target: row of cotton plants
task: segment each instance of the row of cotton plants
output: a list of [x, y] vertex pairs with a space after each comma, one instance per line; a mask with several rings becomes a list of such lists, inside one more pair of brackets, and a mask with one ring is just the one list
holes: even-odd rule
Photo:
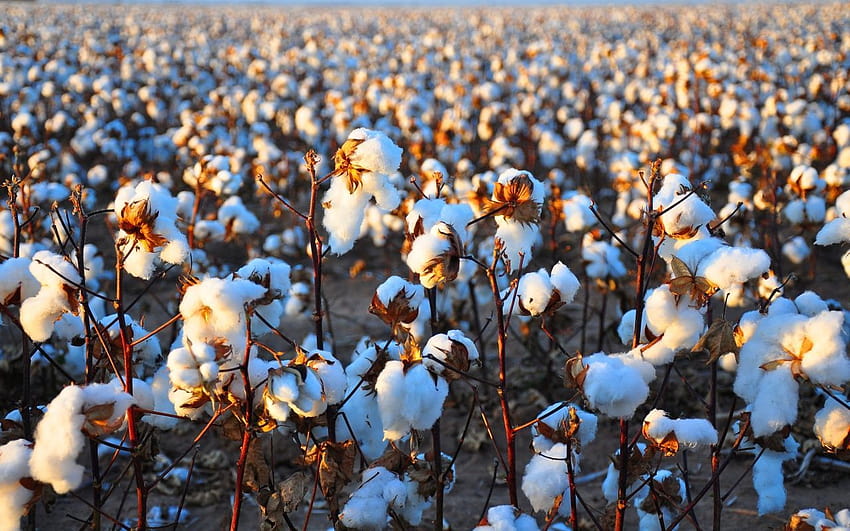
[[[203, 488], [191, 453], [197, 444], [234, 438], [232, 495], [220, 501], [234, 530], [251, 517], [268, 530], [323, 525], [341, 528], [674, 529], [684, 520], [697, 528], [723, 525], [728, 496], [749, 487], [726, 480], [740, 462], [751, 481], [757, 514], [780, 513], [795, 530], [846, 526], [846, 511], [800, 507], [786, 495], [785, 475], [793, 464], [803, 476], [815, 465], [840, 466], [850, 454], [846, 290], [836, 271], [850, 271], [850, 253], [837, 254], [850, 240], [850, 109], [846, 6], [626, 10], [607, 18], [592, 11], [532, 10], [523, 18], [506, 11], [439, 11], [377, 19], [355, 12], [274, 14], [270, 19], [207, 9], [176, 18], [171, 10], [10, 6], [0, 26], [0, 158], [7, 200], [0, 213], [0, 369], [4, 382], [0, 439], [0, 529], [34, 528], [59, 516], [40, 514], [40, 503], [62, 494], [85, 525], [144, 529], [186, 521], [185, 493]], [[156, 436], [182, 441], [179, 453], [156, 457]], [[368, 295], [331, 296], [329, 286], [368, 284]], [[493, 456], [494, 470], [469, 470], [475, 451]], [[609, 464], [595, 484], [586, 466], [601, 454]], [[175, 482], [184, 496], [156, 497], [164, 482]], [[339, 333], [343, 321], [355, 321], [355, 332]], [[288, 452], [300, 457], [283, 465], [277, 457]]]
[[[74, 189], [71, 210], [53, 207], [53, 241], [27, 242], [27, 226], [38, 222], [17, 200], [31, 176], [8, 180], [9, 211], [17, 221], [14, 252], [0, 264], [4, 325], [8, 336], [19, 335], [27, 374], [44, 364], [66, 379], [56, 397], [37, 404], [28, 380], [22, 406], [8, 413], [4, 430], [10, 440], [0, 450], [7, 467], [3, 520], [13, 529], [46, 487], [61, 495], [83, 487], [85, 474], [98, 475], [97, 451], [86, 467], [81, 463], [85, 442], [96, 448], [106, 435], [121, 435], [113, 449], [137, 470], [135, 526], [147, 526], [149, 482], [141, 472], [145, 458], [137, 450], [151, 432], [172, 430], [182, 420], [203, 424], [198, 439], [214, 424], [232, 417], [241, 434], [231, 526], [237, 528], [244, 493], [259, 487], [242, 483], [247, 461], [261, 459], [250, 448], [281, 432], [300, 448], [319, 488], [308, 497], [310, 509], [323, 496], [333, 523], [358, 530], [433, 523], [443, 529], [462, 444], [443, 452], [446, 436], [440, 428], [451, 392], [473, 394], [469, 415], [479, 410], [505, 480], [507, 505], [489, 507], [478, 526], [534, 528], [561, 520], [574, 529], [583, 513], [600, 527], [607, 517], [623, 529], [634, 506], [641, 529], [673, 528], [693, 510], [736, 454], [754, 452], [753, 479], [759, 514], [785, 509], [782, 462], [798, 457], [794, 433], [801, 387], [816, 388], [826, 399], [814, 419], [814, 433], [827, 452], [846, 452], [850, 423], [845, 386], [850, 378], [844, 310], [811, 291], [786, 299], [787, 282], [775, 281], [768, 252], [724, 240], [723, 227], [735, 217], [720, 218], [684, 175], [663, 172], [660, 160], [638, 174], [646, 193], [637, 230], [582, 236], [580, 258], [544, 265], [563, 253], [546, 251], [540, 228], [548, 205], [546, 185], [527, 170], [507, 169], [471, 196], [458, 196], [437, 173], [432, 197], [417, 183], [398, 187], [402, 150], [382, 132], [357, 128], [336, 152], [333, 171], [319, 177], [315, 153], [305, 156], [310, 191], [306, 211], [271, 188], [258, 173], [258, 183], [304, 231], [312, 276], [296, 291], [293, 266], [275, 257], [254, 257], [241, 267], [211, 266], [197, 237], [191, 243], [184, 232], [197, 226], [200, 207], [189, 191], [174, 195], [152, 179], [123, 184], [108, 210], [88, 210], [83, 186]], [[373, 201], [390, 211], [409, 211], [396, 235], [403, 270], [380, 283], [364, 307], [387, 326], [384, 336], [363, 338], [351, 354], [328, 350], [335, 341], [325, 333], [332, 309], [322, 297], [322, 281], [337, 255], [349, 254], [364, 234], [365, 206]], [[513, 329], [528, 335], [538, 327], [549, 341], [547, 357], [563, 363], [562, 397], [526, 423], [512, 415], [510, 395], [521, 391], [510, 380]], [[558, 315], [578, 310], [577, 294], [592, 288], [592, 279], [620, 277], [634, 270], [631, 308], [621, 312], [605, 351], [568, 354], [565, 322]], [[659, 406], [684, 410], [683, 404], [664, 404], [670, 373], [688, 351], [705, 358], [713, 377], [706, 411], [695, 418], [676, 418]], [[597, 445], [597, 427], [605, 418], [615, 420], [620, 432], [602, 488], [608, 507], [588, 507], [576, 486], [582, 456]], [[177, 282], [176, 314], [149, 332], [132, 308], [157, 282]], [[696, 488], [674, 463], [682, 450], [706, 447], [712, 473], [708, 485], [695, 497], [685, 495]], [[115, 233], [113, 275], [88, 250], [87, 233], [103, 220]], [[571, 198], [567, 223], [610, 226], [595, 204]], [[718, 370], [733, 372], [736, 399], [722, 412], [716, 385]], [[820, 230], [817, 243], [842, 243], [845, 232], [838, 217]], [[313, 315], [313, 333], [301, 342], [292, 338], [293, 320], [307, 313]], [[471, 296], [492, 329], [457, 312]], [[533, 455], [526, 465], [518, 461], [517, 440], [531, 435]], [[503, 422], [495, 432], [488, 418], [484, 390], [496, 391], [491, 408]], [[262, 506], [266, 524], [278, 525], [291, 515]], [[726, 308], [730, 299], [753, 309], [727, 321]], [[243, 205], [234, 218], [260, 226], [256, 216]], [[146, 281], [140, 292], [128, 296], [129, 276]], [[285, 505], [294, 514], [309, 488]], [[166, 347], [157, 338], [170, 328], [175, 339]], [[280, 496], [293, 495], [281, 486], [266, 485]], [[590, 327], [585, 297], [583, 328]], [[60, 433], [69, 444], [52, 444]], [[27, 245], [42, 249], [26, 256]]]

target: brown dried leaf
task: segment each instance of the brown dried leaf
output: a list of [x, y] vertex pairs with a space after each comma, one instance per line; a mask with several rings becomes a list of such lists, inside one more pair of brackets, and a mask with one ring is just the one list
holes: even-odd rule
[[149, 200], [146, 199], [125, 204], [122, 208], [118, 216], [118, 225], [120, 229], [124, 231], [133, 243], [142, 247], [148, 252], [154, 252], [156, 248], [161, 247], [167, 244], [168, 240], [163, 236], [154, 232], [155, 222], [158, 216], [158, 212], [151, 214]]
[[243, 486], [251, 491], [257, 492], [260, 487], [269, 483], [270, 474], [270, 470], [259, 439], [255, 438], [251, 438], [248, 449], [243, 478]]
[[731, 322], [724, 319], [715, 319], [712, 323], [708, 330], [698, 341], [692, 349], [692, 352], [705, 351], [709, 356], [707, 365], [714, 363], [719, 357], [727, 353], [732, 352], [737, 356], [740, 348], [736, 341], [734, 328]]
[[83, 413], [86, 418], [81, 430], [87, 435], [93, 437], [100, 437], [111, 433], [118, 429], [123, 422], [123, 416], [120, 416], [116, 419], [110, 422], [114, 415], [115, 411], [115, 402], [108, 402], [108, 403], [92, 406], [84, 410]]
[[329, 504], [330, 509], [335, 513], [338, 509], [338, 502], [336, 495], [351, 479], [354, 473], [354, 466], [358, 449], [353, 440], [337, 442], [325, 441], [320, 448], [320, 459], [318, 472], [319, 476], [319, 485], [322, 492]]
[[310, 475], [303, 471], [297, 471], [278, 484], [278, 491], [282, 505], [283, 512], [291, 513], [297, 511], [299, 505], [311, 488], [314, 479]]
[[590, 367], [583, 364], [581, 353], [572, 358], [568, 359], [565, 364], [564, 386], [567, 388], [583, 389], [583, 383]]

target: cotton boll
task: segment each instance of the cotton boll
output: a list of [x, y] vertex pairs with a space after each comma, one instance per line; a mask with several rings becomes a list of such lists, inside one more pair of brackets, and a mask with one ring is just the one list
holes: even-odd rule
[[406, 399], [401, 408], [404, 413], [410, 420], [411, 427], [420, 430], [430, 429], [442, 413], [443, 404], [448, 394], [448, 383], [442, 378], [433, 376], [421, 363], [410, 368], [405, 375], [405, 385], [407, 389]]
[[781, 367], [771, 371], [767, 371], [760, 380], [755, 398], [752, 402], [751, 423], [754, 435], [758, 437], [770, 435], [795, 422], [797, 417], [798, 393], [799, 386], [788, 368]]
[[842, 336], [842, 327], [844, 323], [844, 313], [840, 311], [829, 311], [819, 313], [805, 322], [803, 332], [811, 344], [811, 348], [806, 352], [801, 352], [802, 356], [801, 368], [806, 375], [814, 384], [833, 385], [842, 385], [850, 379], [850, 361], [846, 353], [846, 343]]
[[[541, 422], [556, 431], [560, 429], [563, 423], [569, 423], [569, 415], [570, 409], [574, 409], [580, 422], [579, 427], [575, 435], [581, 445], [587, 445], [595, 439], [598, 422], [597, 416], [584, 410], [573, 404], [556, 403], [543, 410], [538, 416]], [[540, 433], [537, 427], [532, 425], [532, 442], [534, 450], [539, 453], [547, 452], [555, 443]]]
[[580, 283], [578, 279], [569, 268], [559, 261], [551, 270], [550, 281], [555, 290], [559, 292], [562, 303], [571, 303], [580, 287]]
[[728, 290], [733, 284], [741, 283], [766, 273], [770, 267], [770, 258], [764, 250], [735, 247], [727, 247], [723, 246], [714, 251], [699, 264], [698, 273], [714, 283], [721, 289]]
[[823, 408], [819, 410], [815, 416], [814, 432], [825, 448], [830, 449], [847, 449], [846, 441], [850, 433], [850, 411], [833, 399], [828, 398]]
[[40, 290], [40, 283], [30, 271], [30, 266], [31, 260], [27, 258], [9, 258], [0, 265], [0, 301], [8, 305], [16, 294], [20, 296], [20, 301], [35, 295]]
[[[759, 515], [780, 511], [784, 508], [786, 500], [786, 491], [784, 485], [784, 478], [782, 470], [782, 462], [795, 457], [799, 445], [790, 435], [785, 441], [785, 452], [777, 452], [769, 449], [765, 450], [753, 466], [753, 485], [758, 495], [758, 502], [757, 506]], [[761, 452], [760, 447], [756, 446], [757, 452]]]
[[692, 447], [716, 444], [717, 440], [717, 431], [707, 419], [670, 419], [664, 410], [654, 409], [644, 418], [643, 433], [654, 441], [659, 442], [672, 432], [680, 445]]
[[687, 178], [678, 174], [670, 174], [665, 177], [661, 188], [655, 196], [654, 201], [655, 208], [661, 208], [666, 211], [660, 218], [665, 231], [669, 235], [678, 235], [687, 234], [699, 227], [704, 227], [716, 217], [713, 210], [694, 193], [690, 193], [691, 185]]
[[584, 358], [583, 362], [588, 368], [583, 386], [583, 391], [590, 405], [594, 408], [609, 416], [617, 418], [627, 418], [632, 416], [636, 408], [646, 400], [649, 392], [648, 386], [638, 369], [628, 365], [620, 358], [600, 353]]
[[377, 394], [377, 402], [384, 431], [384, 440], [399, 440], [409, 433], [410, 422], [402, 413], [399, 405], [404, 403], [406, 397], [405, 378], [403, 365], [401, 361], [392, 361], [388, 361], [378, 377], [375, 387]]
[[323, 396], [326, 403], [331, 405], [341, 402], [345, 396], [346, 380], [345, 371], [341, 364], [331, 353], [326, 351], [318, 350], [311, 352], [308, 366], [315, 371], [321, 383]]
[[[156, 372], [150, 382], [151, 394], [153, 398], [154, 406], [150, 409], [167, 414], [176, 415], [174, 407], [169, 398], [169, 392], [171, 387], [169, 375], [169, 370], [167, 366], [162, 366]], [[153, 426], [162, 430], [169, 430], [176, 426], [178, 419], [166, 415], [145, 414], [141, 420]]]
[[785, 257], [794, 264], [801, 264], [808, 258], [811, 253], [810, 249], [804, 238], [801, 236], [795, 236], [782, 245], [782, 252]]
[[526, 273], [520, 278], [518, 289], [519, 302], [522, 308], [534, 316], [539, 315], [545, 311], [549, 302], [553, 288], [549, 280], [549, 276], [544, 269], [539, 272]]
[[42, 289], [38, 294], [23, 301], [20, 312], [20, 321], [24, 331], [33, 341], [43, 342], [48, 341], [53, 332], [55, 322], [69, 309], [68, 296], [62, 292], [50, 289]]
[[0, 446], [0, 531], [15, 531], [20, 529], [20, 519], [25, 514], [26, 504], [33, 498], [33, 491], [25, 487], [20, 481], [24, 478], [30, 476], [29, 463], [32, 453], [31, 444], [26, 439], [17, 439]]
[[[567, 469], [567, 448], [566, 444], [558, 443], [547, 450], [544, 455], [534, 454], [525, 469], [521, 487], [523, 492], [530, 501], [534, 511], [547, 511], [553, 507], [554, 501], [557, 496], [567, 496], [569, 488]], [[561, 515], [569, 514], [569, 508], [563, 503], [560, 511]]]

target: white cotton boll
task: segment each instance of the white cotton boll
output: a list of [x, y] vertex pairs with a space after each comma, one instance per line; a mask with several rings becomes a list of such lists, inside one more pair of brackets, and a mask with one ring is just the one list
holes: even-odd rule
[[306, 376], [299, 386], [297, 398], [289, 404], [294, 413], [300, 416], [310, 418], [315, 417], [323, 413], [327, 407], [327, 402], [323, 400], [321, 381], [314, 370], [309, 369], [305, 372]]
[[644, 419], [644, 433], [656, 441], [662, 441], [669, 433], [674, 432], [680, 445], [692, 447], [716, 444], [717, 440], [717, 431], [707, 419], [670, 419], [665, 411], [654, 408]]
[[[650, 488], [645, 484], [635, 493], [633, 502], [637, 510], [639, 521], [639, 531], [662, 531], [658, 514], [654, 512], [646, 512], [641, 508], [647, 505], [646, 501], [652, 494]], [[661, 469], [657, 471], [653, 477], [654, 481], [662, 482], [674, 476], [670, 470]], [[677, 494], [682, 501], [685, 501], [687, 497], [686, 487], [684, 481], [680, 478], [676, 477], [679, 489]], [[674, 516], [668, 507], [661, 506], [661, 514], [665, 522], [671, 521]], [[640, 479], [645, 479], [646, 475]], [[674, 529], [678, 529], [677, 525]]]
[[794, 299], [794, 303], [800, 313], [809, 317], [812, 317], [829, 309], [827, 304], [819, 295], [812, 291], [805, 291]]
[[582, 194], [574, 193], [563, 198], [563, 210], [565, 227], [568, 232], [584, 232], [595, 225], [598, 222], [591, 209], [593, 202], [590, 198]]
[[351, 396], [342, 407], [336, 421], [337, 434], [340, 439], [356, 439], [361, 450], [368, 461], [372, 461], [382, 455], [387, 445], [383, 435], [383, 429], [375, 393], [360, 386], [351, 394], [351, 389], [346, 390]]
[[313, 369], [321, 382], [324, 399], [327, 404], [335, 404], [343, 400], [345, 396], [346, 380], [346, 375], [342, 363], [337, 360], [330, 352], [320, 350], [316, 350], [310, 353], [311, 358], [318, 355], [318, 359], [310, 359], [308, 362], [308, 366]]
[[[579, 427], [575, 436], [582, 445], [588, 444], [595, 439], [598, 423], [597, 416], [584, 410], [573, 404], [556, 403], [543, 410], [538, 416], [544, 424], [555, 430], [559, 430], [563, 422], [569, 422], [569, 409], [574, 408], [580, 422]], [[532, 442], [535, 452], [541, 453], [549, 450], [555, 443], [541, 434], [535, 424], [532, 427]]]
[[549, 275], [542, 269], [538, 272], [526, 273], [520, 279], [518, 287], [518, 292], [519, 302], [525, 310], [534, 316], [539, 315], [545, 311], [551, 297], [552, 291], [552, 286], [549, 280]]
[[788, 458], [787, 454], [766, 449], [753, 466], [753, 485], [758, 495], [757, 507], [759, 515], [780, 511], [785, 508], [786, 498], [786, 493], [782, 468], [782, 462]]
[[212, 341], [221, 337], [228, 339], [235, 353], [244, 348], [245, 322], [245, 305], [249, 302], [262, 298], [266, 291], [264, 287], [244, 279], [232, 279], [208, 278], [188, 287], [180, 304], [179, 308], [184, 320], [183, 332], [186, 339], [192, 343], [202, 343]]
[[32, 451], [29, 441], [22, 439], [17, 439], [0, 446], [0, 531], [16, 531], [20, 529], [20, 519], [25, 513], [25, 506], [32, 499], [33, 491], [21, 485], [20, 480], [30, 476], [29, 463]]
[[406, 400], [401, 406], [402, 412], [409, 418], [411, 427], [418, 430], [429, 430], [442, 414], [443, 405], [448, 394], [448, 383], [442, 378], [433, 376], [421, 363], [408, 369], [405, 376]]
[[431, 265], [436, 261], [440, 261], [440, 256], [450, 251], [452, 245], [446, 234], [450, 234], [442, 223], [438, 223], [427, 233], [421, 235], [414, 240], [406, 260], [407, 264], [411, 271], [420, 275], [419, 281], [424, 288], [430, 289], [443, 283], [447, 280], [438, 270], [432, 270]]
[[427, 232], [434, 225], [440, 220], [443, 208], [446, 206], [445, 200], [438, 198], [434, 199], [424, 198], [416, 201], [405, 219], [405, 223], [406, 231], [411, 234], [415, 233], [416, 226], [421, 222], [423, 230]]
[[679, 314], [675, 298], [667, 285], [663, 285], [655, 289], [646, 297], [645, 306], [646, 323], [648, 327], [654, 335], [660, 335], [670, 326], [675, 322]]
[[661, 188], [654, 197], [654, 207], [667, 210], [660, 218], [666, 233], [672, 235], [687, 233], [700, 226], [704, 227], [716, 217], [713, 210], [694, 193], [687, 196], [692, 188], [687, 178], [679, 174], [672, 173], [665, 177]]
[[370, 172], [384, 174], [391, 174], [397, 171], [401, 163], [402, 151], [391, 139], [381, 132], [359, 127], [349, 134], [348, 140], [358, 140], [362, 141], [348, 158], [353, 166], [366, 169]]
[[359, 236], [365, 213], [371, 195], [361, 187], [350, 193], [343, 178], [333, 178], [328, 190], [322, 200], [325, 210], [322, 222], [329, 235], [328, 245], [333, 252], [338, 255], [344, 254], [350, 250]]
[[804, 333], [811, 343], [811, 349], [803, 354], [801, 368], [810, 381], [815, 384], [832, 385], [842, 385], [850, 379], [850, 360], [846, 353], [846, 343], [842, 336], [842, 328], [844, 324], [844, 311], [827, 311], [817, 314], [804, 323]]
[[[631, 346], [634, 334], [636, 311], [632, 309], [623, 314], [617, 329], [617, 333], [620, 340], [623, 344]], [[643, 330], [646, 325], [646, 315], [645, 312], [642, 316], [643, 320], [641, 329]], [[639, 339], [643, 342], [647, 339], [642, 335]]]
[[372, 195], [380, 208], [386, 211], [391, 211], [395, 209], [399, 206], [401, 199], [399, 192], [392, 184], [387, 176], [375, 173], [367, 172], [362, 175], [362, 185], [365, 191]]
[[794, 264], [800, 264], [808, 258], [811, 252], [805, 240], [802, 236], [795, 236], [782, 245], [782, 252], [785, 257]]
[[50, 288], [43, 288], [38, 294], [23, 301], [20, 310], [20, 321], [25, 333], [34, 341], [43, 342], [48, 341], [53, 332], [55, 322], [60, 318], [63, 313], [69, 311], [68, 295], [61, 291]]
[[550, 276], [550, 281], [555, 290], [559, 293], [562, 302], [567, 303], [572, 302], [576, 294], [580, 288], [580, 283], [578, 279], [568, 267], [559, 261], [552, 268]]
[[[530, 502], [534, 511], [547, 511], [552, 507], [557, 496], [566, 496], [569, 489], [567, 470], [567, 446], [562, 443], [554, 445], [542, 455], [536, 453], [526, 466], [521, 487], [523, 492]], [[562, 504], [560, 512], [569, 514], [568, 504]]]
[[816, 235], [815, 244], [823, 246], [831, 245], [850, 241], [850, 218], [844, 217], [837, 217], [830, 221], [823, 226]]
[[541, 239], [539, 226], [532, 224], [525, 224], [508, 220], [501, 216], [495, 216], [496, 222], [498, 226], [495, 237], [503, 242], [505, 259], [510, 263], [509, 271], [516, 271], [520, 269], [520, 264], [524, 269], [533, 259], [532, 249]]
[[583, 363], [588, 367], [583, 387], [583, 391], [591, 407], [599, 410], [604, 414], [617, 418], [627, 418], [632, 416], [637, 407], [645, 401], [649, 392], [648, 386], [638, 369], [628, 365], [621, 358], [598, 353], [583, 359]]
[[217, 215], [218, 221], [224, 225], [231, 234], [249, 235], [255, 233], [260, 227], [259, 219], [251, 212], [246, 207], [239, 196], [231, 196], [220, 206]]
[[[171, 386], [169, 375], [169, 370], [167, 366], [162, 366], [155, 373], [150, 383], [151, 392], [154, 403], [153, 410], [172, 415], [176, 414], [174, 407], [169, 398], [169, 393]], [[163, 430], [168, 430], [173, 428], [179, 420], [172, 417], [162, 415], [146, 414], [141, 420], [153, 426]]]
[[27, 258], [9, 258], [0, 265], [0, 303], [4, 303], [8, 300], [20, 289], [20, 299], [23, 300], [35, 295], [39, 291], [40, 283], [30, 271], [31, 260]]
[[422, 350], [422, 363], [428, 370], [434, 374], [440, 375], [445, 371], [451, 371], [451, 369], [446, 369], [443, 364], [428, 358], [431, 356], [446, 364], [449, 356], [455, 348], [461, 348], [465, 350], [466, 354], [466, 360], [473, 361], [478, 359], [479, 355], [478, 351], [473, 341], [468, 338], [460, 330], [451, 330], [446, 334], [438, 334], [431, 337]]
[[770, 267], [770, 258], [764, 250], [738, 247], [728, 247], [724, 246], [714, 251], [699, 264], [698, 273], [714, 283], [721, 289], [728, 290], [733, 284], [741, 283], [766, 273]]
[[392, 360], [387, 362], [377, 379], [375, 386], [375, 390], [377, 394], [377, 402], [384, 431], [384, 439], [394, 441], [400, 439], [409, 433], [410, 421], [402, 414], [400, 405], [404, 403], [406, 397], [405, 378], [403, 365], [401, 361]]
[[793, 425], [797, 417], [798, 394], [799, 386], [787, 365], [767, 372], [760, 379], [755, 397], [752, 402], [751, 423], [754, 435], [758, 437], [771, 435], [789, 425]]
[[823, 446], [829, 449], [840, 449], [845, 448], [845, 443], [850, 435], [850, 411], [832, 398], [828, 398], [823, 408], [819, 410], [815, 416], [814, 429], [815, 434], [821, 442]]

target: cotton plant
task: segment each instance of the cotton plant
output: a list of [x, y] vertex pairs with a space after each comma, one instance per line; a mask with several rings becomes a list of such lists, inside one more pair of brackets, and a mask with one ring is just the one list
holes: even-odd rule
[[380, 466], [364, 469], [361, 475], [362, 480], [347, 502], [339, 515], [340, 522], [349, 528], [369, 530], [376, 530], [385, 529], [388, 525], [388, 509], [403, 508], [407, 497], [407, 490], [405, 485], [398, 475]]
[[448, 394], [449, 386], [446, 379], [433, 373], [415, 356], [406, 360], [390, 360], [386, 362], [375, 383], [375, 390], [377, 394], [377, 403], [383, 428], [384, 438], [388, 441], [397, 441], [409, 435], [412, 430], [429, 430], [443, 413], [443, 405]]
[[291, 266], [282, 260], [254, 258], [234, 273], [234, 277], [246, 279], [265, 288], [266, 292], [262, 297], [254, 303], [254, 309], [251, 319], [251, 330], [254, 335], [261, 336], [278, 327], [286, 309], [286, 300], [291, 287]]
[[413, 333], [414, 337], [418, 338], [422, 335], [415, 330], [422, 314], [426, 314], [430, 319], [430, 308], [422, 285], [409, 282], [397, 276], [391, 276], [377, 287], [370, 304], [369, 312], [377, 316], [392, 328], [394, 333], [401, 331]]
[[331, 185], [321, 201], [325, 211], [322, 223], [329, 234], [328, 244], [334, 253], [340, 255], [349, 251], [359, 236], [368, 202], [373, 198], [381, 208], [388, 211], [393, 210], [399, 205], [400, 199], [399, 193], [390, 180], [390, 175], [397, 171], [401, 162], [402, 149], [397, 146], [383, 133], [363, 128], [359, 128], [351, 132], [346, 140], [334, 156], [335, 168], [332, 174]]
[[700, 228], [707, 227], [709, 223], [715, 219], [715, 214], [711, 207], [702, 200], [686, 177], [680, 174], [674, 173], [665, 176], [661, 187], [655, 194], [653, 198], [653, 205], [661, 214], [654, 230], [658, 233], [677, 239], [690, 239]]
[[181, 264], [189, 257], [189, 247], [185, 235], [177, 228], [177, 201], [165, 187], [146, 179], [134, 186], [128, 184], [119, 189], [114, 200], [114, 209], [119, 230], [117, 240], [122, 257], [124, 269], [131, 275], [145, 280], [150, 278], [158, 263]]
[[440, 376], [449, 381], [460, 378], [462, 374], [469, 370], [472, 363], [479, 363], [479, 352], [473, 341], [467, 337], [459, 330], [450, 330], [444, 334], [437, 334], [429, 338], [422, 350], [423, 366], [434, 374]]
[[[671, 522], [675, 517], [681, 505], [687, 504], [687, 492], [685, 482], [669, 470], [662, 469], [651, 475], [645, 475], [640, 478], [641, 483], [646, 483], [635, 492], [633, 502], [639, 519], [638, 528], [642, 531], [663, 531], [662, 522]], [[672, 530], [679, 529], [675, 525]]]

